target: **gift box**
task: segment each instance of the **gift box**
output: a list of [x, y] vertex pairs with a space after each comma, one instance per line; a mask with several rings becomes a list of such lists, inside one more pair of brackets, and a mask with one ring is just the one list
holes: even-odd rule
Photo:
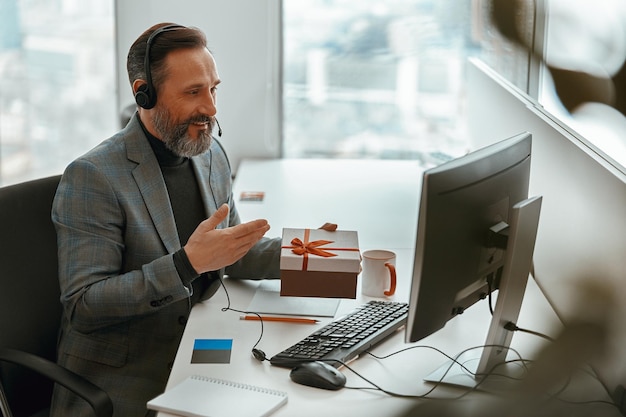
[[356, 231], [328, 231], [321, 229], [306, 229], [284, 228], [283, 231], [280, 261], [281, 277], [281, 296], [319, 297], [332, 298], [356, 298], [357, 277], [360, 271], [361, 258], [358, 243], [358, 236]]

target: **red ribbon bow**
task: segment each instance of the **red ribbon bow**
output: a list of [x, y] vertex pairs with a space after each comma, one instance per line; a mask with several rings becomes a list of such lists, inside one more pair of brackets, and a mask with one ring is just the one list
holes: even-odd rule
[[292, 248], [292, 252], [298, 255], [312, 254], [324, 257], [332, 257], [337, 255], [319, 248], [317, 247], [333, 243], [333, 241], [325, 240], [317, 240], [309, 242], [302, 242], [299, 238], [295, 238], [290, 242], [294, 247]]

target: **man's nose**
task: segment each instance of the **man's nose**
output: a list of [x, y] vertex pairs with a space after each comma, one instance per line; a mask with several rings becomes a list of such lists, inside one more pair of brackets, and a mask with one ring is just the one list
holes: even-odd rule
[[215, 116], [217, 112], [216, 100], [214, 96], [210, 93], [207, 93], [203, 98], [200, 110], [203, 114], [205, 114], [209, 116]]

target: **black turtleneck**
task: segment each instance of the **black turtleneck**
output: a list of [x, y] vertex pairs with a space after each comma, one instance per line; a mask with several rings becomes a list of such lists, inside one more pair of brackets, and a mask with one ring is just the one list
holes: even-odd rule
[[147, 135], [151, 146], [158, 160], [168, 192], [181, 244], [185, 244], [197, 226], [205, 217], [205, 212], [203, 203], [201, 199], [195, 175], [190, 158], [179, 157], [166, 148], [163, 142], [151, 135]]

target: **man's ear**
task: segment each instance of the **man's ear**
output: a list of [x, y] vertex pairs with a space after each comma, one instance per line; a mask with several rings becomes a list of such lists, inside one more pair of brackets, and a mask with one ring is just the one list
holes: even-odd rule
[[135, 95], [141, 85], [146, 85], [147, 83], [145, 80], [141, 79], [137, 79], [133, 81], [132, 86], [132, 91], [133, 95]]

